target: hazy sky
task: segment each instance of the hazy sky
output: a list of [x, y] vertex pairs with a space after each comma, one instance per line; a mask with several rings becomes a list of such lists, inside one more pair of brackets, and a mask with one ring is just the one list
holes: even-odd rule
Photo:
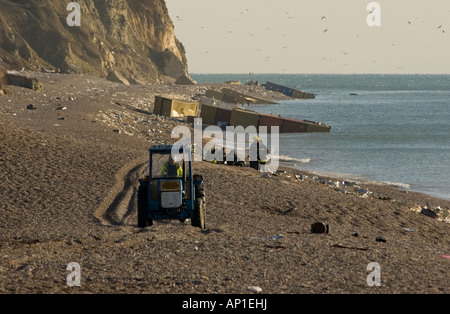
[[[175, 33], [186, 49], [190, 73], [392, 73], [450, 73], [450, 0], [382, 0], [376, 1], [362, 0], [183, 0], [165, 0], [175, 27]], [[371, 1], [380, 4], [380, 26], [368, 26], [368, 15], [371, 23], [376, 22], [375, 15], [366, 9]]]

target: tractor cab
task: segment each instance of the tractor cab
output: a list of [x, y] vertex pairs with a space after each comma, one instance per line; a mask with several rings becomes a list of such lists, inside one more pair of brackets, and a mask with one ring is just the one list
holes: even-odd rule
[[196, 227], [205, 229], [205, 196], [202, 176], [192, 174], [192, 159], [190, 146], [182, 146], [174, 153], [172, 145], [157, 145], [150, 148], [149, 163], [149, 173], [147, 177], [139, 180], [140, 183], [138, 191], [138, 227], [144, 227], [152, 225], [154, 220], [171, 219], [177, 219], [183, 222], [187, 219], [191, 219], [191, 224]]

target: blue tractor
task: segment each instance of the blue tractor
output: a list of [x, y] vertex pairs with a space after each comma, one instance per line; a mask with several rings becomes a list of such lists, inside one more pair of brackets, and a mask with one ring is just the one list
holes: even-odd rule
[[[203, 176], [192, 174], [192, 160], [191, 150], [189, 145], [182, 146], [162, 145], [150, 146], [149, 173], [144, 179], [139, 179], [138, 198], [137, 202], [138, 208], [138, 227], [142, 228], [153, 225], [154, 220], [175, 219], [183, 222], [189, 218], [191, 221], [191, 225], [205, 230], [205, 191], [203, 181]], [[172, 153], [176, 149], [176, 154]]]

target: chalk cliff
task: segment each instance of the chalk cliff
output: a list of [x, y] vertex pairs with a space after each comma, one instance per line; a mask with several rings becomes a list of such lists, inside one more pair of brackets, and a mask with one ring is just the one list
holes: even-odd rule
[[82, 0], [76, 1], [80, 6], [81, 26], [68, 26], [67, 17], [76, 11], [66, 8], [71, 1], [49, 0], [0, 0], [0, 64], [9, 69], [26, 69], [44, 71], [55, 71], [63, 73], [88, 73], [106, 77], [112, 73], [125, 78], [130, 84], [137, 83], [172, 82], [183, 76], [188, 76], [187, 61], [184, 47], [177, 39], [174, 33], [174, 27], [164, 0]]

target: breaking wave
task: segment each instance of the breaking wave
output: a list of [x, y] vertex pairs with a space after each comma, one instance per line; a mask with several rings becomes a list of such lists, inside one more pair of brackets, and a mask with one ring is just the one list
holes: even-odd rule
[[285, 155], [279, 155], [278, 158], [279, 161], [284, 162], [289, 162], [304, 163], [308, 163], [312, 160], [309, 158], [305, 158], [301, 159], [299, 158], [295, 158]]

